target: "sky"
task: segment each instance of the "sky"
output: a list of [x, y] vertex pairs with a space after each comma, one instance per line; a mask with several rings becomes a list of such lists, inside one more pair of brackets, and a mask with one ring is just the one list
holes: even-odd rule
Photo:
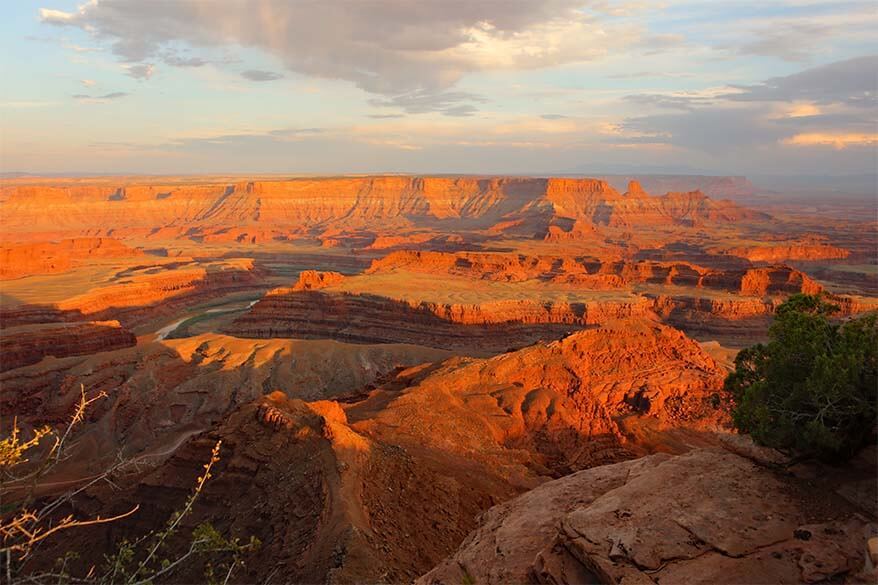
[[396, 172], [501, 174], [606, 173], [686, 173], [768, 175], [875, 173], [878, 136], [878, 5], [875, 1], [536, 0], [14, 0], [0, 6], [0, 172], [181, 174], [254, 173], [327, 174]]

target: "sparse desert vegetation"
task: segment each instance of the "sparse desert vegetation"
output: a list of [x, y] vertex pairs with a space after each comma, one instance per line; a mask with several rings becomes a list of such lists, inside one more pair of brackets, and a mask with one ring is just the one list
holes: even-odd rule
[[646, 585], [878, 584], [878, 93], [875, 1], [531, 0], [42, 0], [0, 3], [0, 419], [0, 585], [355, 585]]

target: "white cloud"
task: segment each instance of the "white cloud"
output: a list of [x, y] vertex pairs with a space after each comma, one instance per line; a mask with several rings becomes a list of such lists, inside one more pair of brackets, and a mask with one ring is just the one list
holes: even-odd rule
[[39, 11], [40, 18], [42, 21], [54, 24], [73, 24], [77, 18], [77, 14], [51, 9], [41, 8]]
[[[52, 25], [77, 27], [110, 44], [114, 53], [126, 62], [137, 63], [160, 59], [168, 50], [181, 44], [202, 49], [234, 45], [260, 49], [280, 60], [290, 70], [307, 75], [350, 81], [365, 91], [400, 100], [400, 106], [415, 112], [425, 108], [424, 98], [408, 107], [406, 96], [438, 96], [446, 110], [450, 89], [467, 73], [487, 70], [546, 67], [601, 58], [610, 49], [635, 41], [637, 31], [629, 26], [608, 28], [580, 8], [585, 0], [509, 0], [501, 3], [460, 0], [339, 0], [335, 1], [241, 0], [176, 0], [172, 2], [144, 2], [140, 0], [105, 0], [90, 2], [75, 12], [42, 9], [41, 20]], [[468, 113], [473, 109], [471, 96], [454, 93], [469, 105], [449, 113]]]

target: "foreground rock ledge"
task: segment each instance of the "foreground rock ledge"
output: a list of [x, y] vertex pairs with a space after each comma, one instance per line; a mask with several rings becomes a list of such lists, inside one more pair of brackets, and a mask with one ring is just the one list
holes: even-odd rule
[[870, 525], [858, 513], [819, 524], [807, 524], [807, 504], [791, 494], [775, 473], [739, 455], [718, 448], [697, 450], [680, 456], [658, 454], [635, 460], [586, 470], [552, 481], [488, 511], [481, 519], [481, 525], [467, 537], [458, 551], [416, 582], [422, 585], [461, 583], [651, 583], [813, 583], [823, 581], [874, 582], [874, 576], [862, 575], [866, 536]]

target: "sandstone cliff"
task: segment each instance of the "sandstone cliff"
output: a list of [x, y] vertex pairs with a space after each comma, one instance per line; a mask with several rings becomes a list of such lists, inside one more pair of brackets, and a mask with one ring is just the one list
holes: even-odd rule
[[731, 248], [723, 252], [727, 254], [742, 257], [754, 262], [782, 262], [792, 260], [813, 260], [842, 259], [847, 258], [850, 254], [849, 250], [827, 244], [803, 242], [805, 243], [798, 243], [741, 247]]
[[0, 200], [4, 208], [4, 232], [11, 234], [36, 232], [88, 234], [98, 232], [146, 236], [169, 228], [173, 233], [254, 243], [266, 238], [286, 238], [314, 227], [323, 233], [329, 224], [352, 226], [375, 225], [383, 226], [430, 225], [449, 220], [457, 221], [458, 227], [485, 228], [514, 219], [530, 237], [544, 237], [554, 218], [574, 218], [595, 225], [633, 226], [638, 225], [668, 225], [691, 226], [714, 221], [727, 222], [764, 217], [726, 202], [715, 202], [697, 191], [654, 197], [636, 189], [623, 196], [604, 181], [592, 179], [532, 178], [470, 178], [378, 176], [274, 181], [254, 181], [235, 183], [175, 184], [146, 183], [49, 185], [11, 184], [0, 187]]
[[[344, 279], [343, 275], [337, 272], [331, 272], [311, 270], [305, 270], [300, 273], [297, 281], [289, 291], [292, 292], [321, 289], [338, 283]], [[275, 290], [270, 294], [278, 294]]]
[[58, 358], [89, 354], [134, 346], [137, 340], [133, 333], [121, 327], [118, 321], [92, 321], [90, 322], [56, 323], [3, 328], [0, 338], [0, 372], [38, 363], [47, 356]]
[[21, 304], [0, 307], [0, 323], [4, 327], [47, 322], [115, 319], [130, 328], [135, 328], [156, 317], [176, 315], [185, 307], [217, 296], [239, 291], [265, 290], [259, 279], [261, 272], [251, 259], [229, 259], [210, 262], [185, 261], [161, 265], [148, 265], [132, 268], [121, 274], [118, 282], [96, 287], [86, 292], [49, 305]]
[[375, 295], [325, 291], [294, 291], [279, 289], [269, 293], [227, 328], [227, 332], [246, 337], [270, 338], [275, 337], [328, 338], [365, 343], [410, 343], [446, 349], [459, 349], [480, 354], [501, 352], [511, 348], [523, 347], [541, 339], [557, 339], [576, 329], [603, 322], [610, 318], [651, 316], [652, 303], [646, 297], [632, 301], [574, 303], [519, 300], [485, 302], [480, 304], [451, 304], [427, 302], [410, 302]]
[[63, 272], [92, 259], [138, 256], [144, 252], [131, 248], [120, 242], [109, 238], [84, 238], [67, 239], [55, 242], [28, 243], [8, 245], [0, 245], [0, 280], [18, 278], [30, 275]]
[[603, 260], [591, 257], [563, 256], [534, 256], [510, 253], [412, 251], [406, 250], [392, 253], [373, 261], [366, 274], [378, 274], [400, 270], [410, 272], [455, 276], [478, 280], [517, 282], [533, 279], [549, 282], [574, 284], [587, 289], [604, 290], [625, 288], [637, 284], [671, 285], [727, 291], [747, 296], [759, 296], [800, 293], [815, 294], [822, 291], [822, 287], [800, 271], [783, 265], [737, 269], [710, 268], [689, 262], [675, 262], [644, 260]]

